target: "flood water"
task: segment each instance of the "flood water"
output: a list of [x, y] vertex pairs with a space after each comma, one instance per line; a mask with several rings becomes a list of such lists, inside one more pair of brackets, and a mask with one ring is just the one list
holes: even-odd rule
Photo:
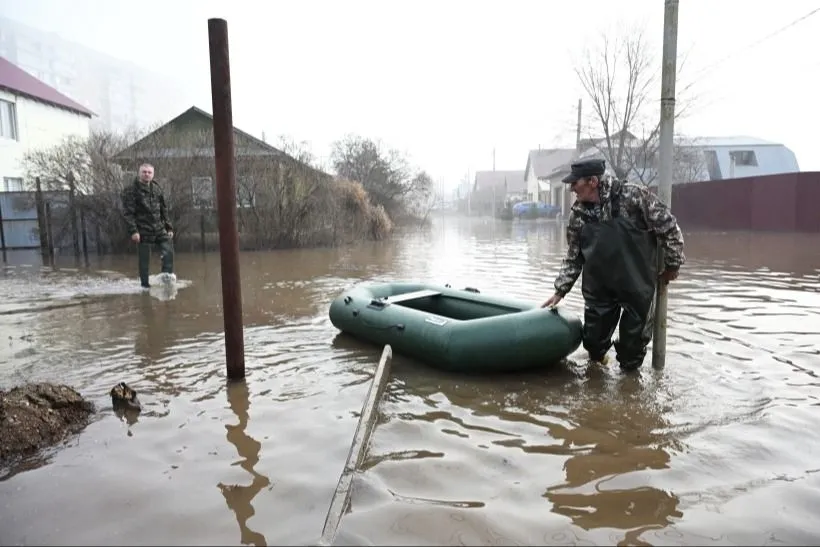
[[[0, 483], [0, 543], [65, 545], [160, 544], [306, 545], [317, 541], [352, 439], [361, 407], [381, 350], [338, 335], [326, 316], [330, 300], [350, 285], [365, 279], [409, 279], [464, 286], [540, 301], [548, 297], [565, 246], [560, 224], [447, 219], [387, 241], [347, 248], [242, 254], [247, 382], [226, 386], [218, 254], [177, 255], [180, 289], [173, 295], [139, 292], [134, 257], [92, 257], [91, 268], [75, 268], [71, 258], [54, 268], [42, 268], [35, 253], [12, 253], [0, 278], [0, 383], [4, 389], [30, 380], [71, 384], [98, 405], [99, 417], [78, 436], [22, 469], [11, 470]], [[820, 251], [819, 236], [688, 233], [688, 265], [670, 291], [667, 367], [653, 371], [649, 356], [639, 376], [623, 376], [616, 367], [587, 366], [582, 348], [563, 367], [542, 374], [474, 379], [443, 374], [396, 355], [363, 473], [355, 479], [351, 512], [342, 519], [338, 543], [394, 545], [575, 544], [729, 545], [816, 544], [820, 539]], [[112, 413], [108, 390], [122, 380], [139, 391], [144, 411], [133, 424]], [[562, 305], [580, 314], [582, 303], [577, 286]]]

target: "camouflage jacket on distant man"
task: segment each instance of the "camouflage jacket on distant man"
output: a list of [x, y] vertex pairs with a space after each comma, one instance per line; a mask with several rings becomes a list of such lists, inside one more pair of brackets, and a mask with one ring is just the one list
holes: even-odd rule
[[168, 238], [168, 231], [174, 230], [168, 219], [166, 202], [161, 188], [157, 182], [153, 180], [149, 183], [143, 183], [136, 177], [132, 184], [124, 189], [122, 198], [125, 219], [129, 236], [139, 232], [142, 241], [160, 241]]
[[581, 251], [580, 239], [582, 228], [589, 222], [604, 222], [612, 219], [612, 208], [613, 198], [619, 199], [619, 214], [630, 219], [637, 225], [654, 233], [664, 250], [664, 259], [666, 270], [677, 270], [685, 263], [683, 236], [676, 219], [665, 204], [644, 186], [601, 177], [599, 190], [600, 202], [595, 204], [573, 203], [567, 222], [567, 251], [554, 285], [556, 293], [565, 296], [571, 289], [582, 271], [584, 260]]

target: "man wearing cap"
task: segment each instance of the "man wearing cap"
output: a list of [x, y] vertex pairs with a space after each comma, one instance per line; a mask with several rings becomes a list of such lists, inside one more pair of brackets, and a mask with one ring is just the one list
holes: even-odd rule
[[[615, 343], [616, 357], [622, 369], [628, 371], [638, 369], [643, 363], [652, 334], [652, 319], [655, 288], [658, 280], [667, 283], [677, 278], [679, 269], [685, 261], [682, 232], [668, 207], [644, 186], [604, 178], [605, 160], [590, 159], [572, 163], [570, 174], [562, 180], [577, 195], [566, 224], [567, 251], [554, 285], [555, 293], [541, 307], [553, 307], [570, 291], [579, 276], [583, 274], [581, 291], [585, 301], [583, 344], [591, 360], [604, 363], [617, 325], [620, 319], [619, 336]], [[658, 242], [664, 250], [664, 270], [658, 274], [657, 253]]]

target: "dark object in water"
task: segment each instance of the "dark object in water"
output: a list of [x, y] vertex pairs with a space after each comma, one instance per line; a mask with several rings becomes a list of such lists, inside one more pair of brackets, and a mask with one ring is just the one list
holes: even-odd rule
[[58, 444], [69, 435], [81, 431], [89, 422], [95, 410], [93, 403], [87, 401], [75, 390], [68, 386], [45, 383], [36, 383], [15, 387], [8, 391], [0, 390], [0, 464], [5, 464], [34, 453], [39, 449]]
[[115, 410], [141, 410], [141, 406], [136, 391], [123, 382], [120, 382], [110, 390], [110, 394], [112, 398], [112, 403]]

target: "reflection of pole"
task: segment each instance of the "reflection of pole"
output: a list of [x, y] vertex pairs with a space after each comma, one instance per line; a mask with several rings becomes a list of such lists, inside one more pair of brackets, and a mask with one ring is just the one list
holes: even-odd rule
[[[673, 144], [675, 106], [676, 60], [678, 21], [678, 0], [665, 0], [662, 67], [661, 110], [659, 144], [659, 169], [658, 198], [671, 208], [672, 190]], [[652, 363], [654, 368], [661, 368], [665, 365], [667, 324], [667, 308], [668, 290], [664, 282], [659, 281], [656, 292]], [[663, 251], [658, 252], [659, 262], [659, 270], [662, 271], [664, 262]]]
[[247, 522], [255, 513], [252, 502], [256, 495], [271, 484], [269, 478], [258, 473], [254, 468], [259, 461], [259, 456], [261, 449], [261, 443], [252, 437], [248, 435], [246, 431], [249, 419], [250, 396], [246, 382], [242, 381], [233, 383], [227, 387], [227, 396], [229, 405], [239, 421], [236, 425], [225, 425], [227, 432], [226, 437], [228, 441], [235, 446], [238, 454], [242, 459], [239, 465], [254, 478], [249, 486], [218, 484], [228, 506], [234, 513], [240, 529], [240, 542], [244, 545], [254, 545], [259, 546], [268, 545], [264, 535], [249, 528]]
[[208, 20], [212, 101], [213, 107], [213, 128], [219, 234], [227, 374], [229, 379], [242, 379], [245, 375], [243, 325], [239, 262], [239, 247], [236, 216], [236, 191], [229, 53], [227, 22], [223, 19], [213, 18]]

